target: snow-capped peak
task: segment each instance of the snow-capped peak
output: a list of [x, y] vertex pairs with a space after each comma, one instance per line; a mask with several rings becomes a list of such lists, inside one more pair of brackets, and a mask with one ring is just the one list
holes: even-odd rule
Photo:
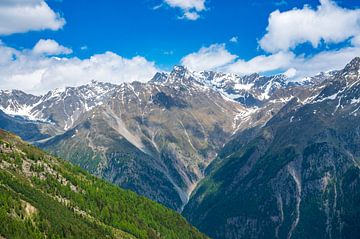
[[94, 81], [92, 81], [85, 85], [77, 87], [72, 87], [60, 88], [53, 90], [42, 96], [35, 96], [27, 94], [21, 91], [0, 91], [0, 109], [10, 115], [21, 116], [33, 120], [37, 120], [55, 122], [62, 126], [66, 129], [72, 126], [81, 113], [88, 111], [101, 104], [116, 90], [117, 86], [109, 83], [105, 83]]

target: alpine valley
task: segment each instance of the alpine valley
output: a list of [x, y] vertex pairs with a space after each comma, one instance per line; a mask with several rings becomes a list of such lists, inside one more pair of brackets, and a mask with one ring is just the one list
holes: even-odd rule
[[[266, 76], [255, 74], [243, 76], [209, 71], [195, 72], [178, 65], [169, 73], [159, 72], [147, 83], [134, 82], [117, 85], [93, 81], [86, 85], [53, 90], [42, 96], [35, 96], [18, 90], [0, 91], [0, 128], [18, 135], [24, 140], [54, 155], [62, 158], [109, 182], [153, 200], [181, 213], [189, 222], [213, 239], [265, 238], [360, 238], [360, 58], [354, 58], [344, 69], [331, 71], [296, 81], [289, 79], [284, 75]], [[95, 234], [99, 230], [142, 238], [192, 238], [204, 238], [201, 234], [189, 225], [177, 214], [173, 213], [178, 221], [187, 226], [182, 237], [167, 237], [160, 233], [176, 233], [167, 231], [160, 226], [146, 227], [138, 232], [133, 227], [142, 227], [144, 221], [132, 224], [130, 229], [123, 225], [112, 224], [104, 218], [99, 221], [92, 218], [91, 211], [84, 210], [84, 227], [91, 227]], [[74, 186], [74, 192], [85, 189], [86, 180], [96, 181], [100, 186], [104, 184], [116, 193], [138, 199], [134, 194], [116, 189], [65, 163], [60, 163], [50, 156], [45, 156], [46, 160], [35, 167], [41, 167], [51, 175], [55, 175], [53, 163], [63, 174], [54, 184], [69, 184]], [[17, 204], [30, 208], [40, 204], [24, 197], [27, 191], [21, 194], [6, 186], [0, 177], [0, 188], [12, 194], [20, 195]], [[6, 168], [6, 174], [13, 174], [33, 185], [42, 185], [42, 180], [28, 180], [27, 171], [14, 168], [11, 172], [8, 159], [0, 169]], [[159, 210], [171, 218], [170, 211], [141, 197], [145, 204], [144, 209]], [[45, 196], [53, 199], [66, 197], [61, 192]], [[24, 156], [22, 166], [35, 164]], [[4, 149], [22, 155], [23, 149]], [[64, 176], [75, 171], [74, 181]], [[83, 212], [80, 206], [75, 205], [73, 211]], [[19, 182], [12, 178], [10, 184], [15, 185]], [[148, 236], [155, 231], [155, 237]]]

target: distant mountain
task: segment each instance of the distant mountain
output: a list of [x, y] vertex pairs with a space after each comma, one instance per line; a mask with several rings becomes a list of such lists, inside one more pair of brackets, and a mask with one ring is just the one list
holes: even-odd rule
[[78, 87], [67, 87], [64, 89], [57, 89], [49, 92], [42, 96], [34, 96], [17, 90], [7, 91], [0, 91], [0, 110], [9, 115], [23, 116], [25, 118], [31, 120], [42, 121], [55, 124], [59, 129], [66, 130], [74, 126], [74, 122], [84, 113], [89, 111], [95, 107], [100, 105], [107, 101], [116, 90], [117, 86], [109, 83], [104, 83], [93, 81], [86, 85]]
[[256, 74], [241, 76], [235, 74], [211, 72], [204, 71], [206, 72], [194, 73], [196, 77], [210, 87], [230, 98], [248, 107], [261, 107], [265, 104], [273, 100], [283, 99], [284, 100], [293, 96], [293, 89], [301, 87], [312, 86], [320, 82], [327, 77], [330, 73], [326, 74], [322, 73], [314, 77], [305, 78], [300, 81], [290, 81], [285, 75], [263, 76]]
[[0, 238], [7, 238], [125, 238], [129, 239], [168, 238], [180, 239], [185, 238], [206, 238], [188, 223], [177, 213], [145, 198], [119, 188], [94, 177], [82, 170], [51, 156], [32, 146], [22, 141], [16, 136], [0, 130]]
[[19, 135], [25, 140], [31, 142], [49, 138], [51, 134], [49, 134], [53, 129], [56, 133], [56, 127], [48, 123], [40, 122], [29, 120], [20, 116], [13, 116], [6, 114], [0, 110], [0, 128], [10, 131]]
[[360, 58], [356, 58], [342, 70], [333, 72], [320, 82], [290, 101], [263, 126], [241, 129], [220, 152], [218, 157], [207, 169], [207, 175], [197, 188], [183, 211], [183, 215], [203, 232], [216, 239], [259, 238], [360, 238], [360, 232], [360, 120], [359, 116], [360, 102]]

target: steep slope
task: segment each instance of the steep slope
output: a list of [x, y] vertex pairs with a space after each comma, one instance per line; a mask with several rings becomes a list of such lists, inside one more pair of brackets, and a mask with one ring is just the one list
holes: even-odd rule
[[82, 170], [49, 155], [22, 141], [18, 137], [0, 130], [0, 238], [7, 238], [132, 238], [206, 238], [192, 227], [178, 214], [134, 193], [120, 189], [90, 175]]
[[225, 98], [220, 94], [194, 79], [192, 73], [181, 67], [176, 67], [172, 73], [162, 80], [153, 80], [149, 83], [132, 83], [122, 84], [108, 102], [85, 114], [75, 122], [75, 127], [65, 133], [38, 145], [81, 166], [91, 172], [123, 187], [128, 188], [177, 210], [181, 210], [182, 206], [187, 202], [188, 196], [202, 176], [205, 168], [215, 158], [216, 154], [236, 128], [237, 122], [237, 115], [249, 111], [236, 103]]
[[240, 131], [232, 141], [228, 143], [208, 169], [208, 174], [193, 194], [183, 213], [188, 220], [211, 237], [232, 239], [239, 238], [360, 238], [360, 150], [360, 120], [358, 113], [360, 106], [360, 58], [356, 58], [341, 71], [334, 72], [322, 83], [314, 88], [306, 99], [294, 98], [263, 126]]

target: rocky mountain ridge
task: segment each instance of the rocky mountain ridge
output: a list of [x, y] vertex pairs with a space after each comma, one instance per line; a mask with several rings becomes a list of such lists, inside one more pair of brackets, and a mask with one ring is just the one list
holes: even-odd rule
[[[0, 126], [14, 132], [19, 132], [22, 137], [26, 137], [30, 133], [22, 130], [26, 127], [33, 129], [29, 140], [36, 141], [37, 145], [82, 167], [94, 174], [116, 184], [142, 194], [167, 206], [180, 211], [188, 201], [190, 194], [204, 175], [205, 170], [216, 157], [221, 148], [238, 132], [251, 128], [261, 128], [289, 102], [295, 97], [305, 101], [309, 100], [323, 80], [331, 76], [333, 72], [322, 74], [296, 82], [288, 82], [284, 75], [270, 76], [262, 76], [255, 74], [247, 76], [210, 72], [192, 72], [184, 67], [177, 66], [169, 73], [158, 73], [147, 83], [134, 82], [115, 85], [93, 81], [87, 85], [52, 91], [43, 96], [33, 96], [18, 92], [1, 91], [0, 96], [0, 105], [5, 113], [6, 120], [11, 122]], [[17, 116], [12, 118], [11, 115], [23, 115], [26, 119], [25, 123]], [[11, 119], [20, 121], [15, 124]]]
[[358, 238], [360, 234], [358, 223], [360, 219], [359, 199], [360, 176], [359, 131], [359, 119], [358, 115], [360, 91], [360, 58], [355, 58], [342, 70], [333, 72], [328, 78], [313, 87], [304, 98], [295, 97], [261, 127], [254, 127], [240, 130], [221, 151], [219, 155], [207, 169], [207, 174], [193, 194], [183, 213], [193, 224], [213, 238]]

